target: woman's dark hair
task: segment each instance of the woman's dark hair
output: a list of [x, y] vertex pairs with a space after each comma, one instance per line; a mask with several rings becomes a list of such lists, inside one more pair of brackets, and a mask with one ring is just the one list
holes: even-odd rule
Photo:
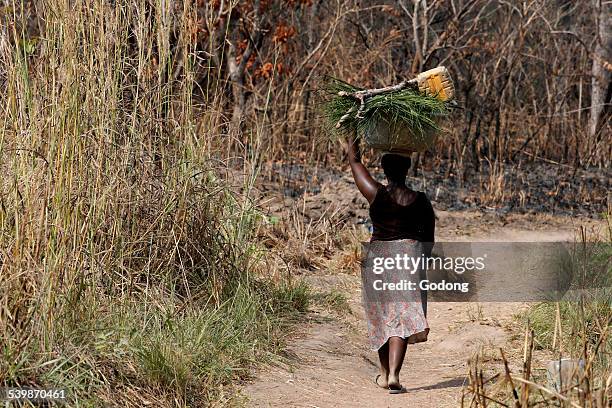
[[411, 159], [408, 157], [396, 154], [388, 153], [382, 156], [381, 161], [381, 166], [383, 169], [384, 173], [389, 180], [393, 180], [402, 181], [404, 180], [411, 166]]

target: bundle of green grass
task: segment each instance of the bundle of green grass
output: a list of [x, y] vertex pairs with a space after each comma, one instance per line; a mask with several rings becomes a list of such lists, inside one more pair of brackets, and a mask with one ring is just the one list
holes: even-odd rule
[[328, 125], [328, 133], [332, 139], [354, 135], [362, 139], [369, 147], [387, 152], [406, 153], [425, 150], [431, 147], [442, 130], [441, 124], [450, 112], [450, 102], [439, 99], [436, 95], [430, 95], [420, 91], [416, 81], [406, 81], [395, 86], [372, 90], [362, 89], [335, 78], [328, 78], [324, 91], [323, 113]]

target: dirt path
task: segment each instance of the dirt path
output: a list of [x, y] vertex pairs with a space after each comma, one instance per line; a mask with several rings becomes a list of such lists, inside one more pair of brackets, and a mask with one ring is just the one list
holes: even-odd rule
[[244, 393], [250, 398], [250, 406], [263, 407], [457, 407], [461, 397], [461, 388], [464, 384], [467, 358], [481, 345], [503, 344], [508, 335], [503, 326], [517, 309], [515, 304], [498, 304], [487, 306], [478, 320], [469, 318], [470, 314], [478, 313], [473, 305], [463, 304], [431, 303], [429, 320], [432, 331], [427, 343], [409, 347], [402, 375], [402, 381], [409, 393], [401, 395], [390, 395], [372, 384], [377, 371], [376, 354], [368, 350], [364, 338], [365, 328], [358, 324], [359, 333], [355, 333], [355, 327], [336, 319], [310, 323], [304, 332], [304, 337], [296, 341], [288, 350], [293, 356], [292, 367], [273, 367], [261, 372], [258, 380], [246, 387]]
[[[351, 312], [341, 315], [319, 311], [313, 312], [308, 323], [287, 349], [287, 363], [261, 369], [253, 382], [245, 386], [242, 392], [249, 399], [248, 406], [263, 407], [459, 407], [469, 357], [482, 346], [488, 347], [503, 346], [516, 331], [514, 317], [526, 304], [506, 303], [430, 303], [428, 317], [431, 330], [428, 342], [409, 346], [402, 374], [402, 381], [409, 393], [392, 396], [372, 383], [377, 372], [377, 354], [368, 350], [363, 312], [360, 302], [360, 281], [356, 275], [315, 275], [308, 279], [313, 286], [328, 289], [334, 288], [347, 293]], [[572, 239], [574, 229], [571, 225], [534, 231], [511, 225], [494, 227], [485, 234], [461, 233], [453, 229], [453, 224], [466, 225], [454, 215], [445, 214], [445, 228], [438, 233], [439, 240], [544, 241]]]

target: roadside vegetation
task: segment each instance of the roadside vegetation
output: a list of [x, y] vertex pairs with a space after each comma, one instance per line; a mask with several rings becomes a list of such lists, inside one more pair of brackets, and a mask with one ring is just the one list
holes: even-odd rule
[[[584, 231], [573, 255], [573, 277], [569, 292], [563, 300], [555, 302], [544, 302], [531, 306], [519, 319], [525, 328], [521, 361], [511, 369], [512, 362], [516, 360], [509, 357], [511, 350], [499, 350], [497, 358], [480, 354], [470, 360], [469, 382], [461, 405], [467, 407], [502, 406], [532, 407], [545, 406], [605, 408], [612, 402], [612, 374], [611, 370], [612, 336], [612, 273], [610, 261], [612, 257], [612, 231], [608, 217], [608, 229], [602, 234], [588, 234]], [[497, 362], [497, 368], [492, 367], [491, 362]]]
[[[221, 136], [221, 108], [215, 99], [199, 101], [193, 99], [195, 50], [190, 39], [194, 11], [186, 3], [180, 25], [171, 25], [162, 3], [130, 2], [114, 6], [105, 1], [84, 2], [41, 2], [33, 9], [17, 3], [2, 9], [3, 31], [0, 53], [2, 65], [2, 110], [0, 114], [0, 310], [0, 386], [65, 387], [70, 405], [83, 406], [198, 406], [228, 402], [235, 394], [234, 386], [254, 362], [270, 359], [279, 349], [289, 323], [308, 308], [311, 296], [305, 285], [278, 277], [274, 282], [262, 276], [263, 256], [253, 237], [266, 220], [252, 200], [252, 184], [260, 162], [247, 148], [235, 154], [241, 170], [230, 167], [228, 159], [213, 142]], [[35, 39], [28, 33], [31, 20], [39, 23]], [[254, 141], [262, 135], [256, 128], [249, 135]]]

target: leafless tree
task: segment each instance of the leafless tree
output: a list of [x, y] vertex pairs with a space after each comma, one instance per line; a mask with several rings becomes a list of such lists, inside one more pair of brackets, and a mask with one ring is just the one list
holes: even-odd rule
[[591, 109], [589, 128], [589, 132], [592, 138], [599, 132], [599, 125], [606, 106], [610, 104], [612, 60], [612, 2], [600, 0], [593, 0], [594, 5], [593, 9], [596, 21], [595, 48], [593, 55], [592, 78]]

